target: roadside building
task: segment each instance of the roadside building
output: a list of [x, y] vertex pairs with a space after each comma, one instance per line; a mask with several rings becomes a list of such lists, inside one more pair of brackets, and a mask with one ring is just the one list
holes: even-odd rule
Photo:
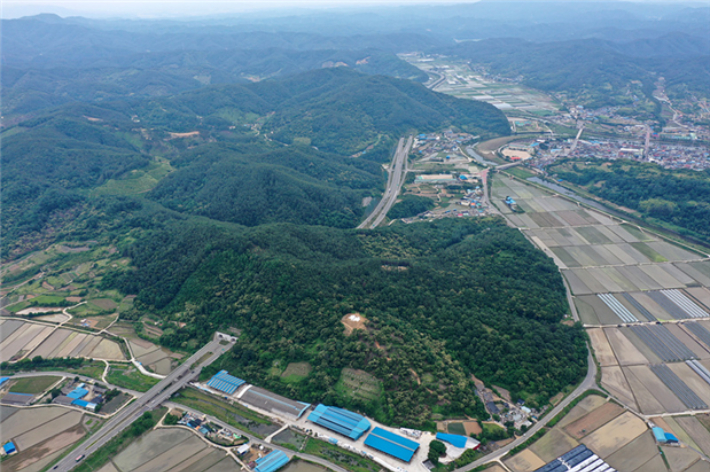
[[51, 402], [54, 404], [65, 406], [70, 406], [75, 399], [73, 399], [65, 395], [59, 395]]
[[236, 377], [229, 375], [225, 369], [216, 374], [207, 382], [207, 386], [211, 388], [231, 395], [242, 385], [246, 383], [245, 381]]
[[460, 448], [471, 448], [475, 450], [480, 446], [480, 442], [473, 439], [465, 436], [452, 434], [442, 433], [438, 432], [436, 435], [436, 439], [450, 444], [455, 447]]
[[11, 441], [10, 441], [3, 445], [3, 449], [5, 453], [5, 454], [9, 455], [17, 452], [17, 450], [13, 442]]
[[288, 463], [289, 459], [287, 455], [283, 452], [279, 450], [276, 450], [259, 459], [256, 460], [256, 467], [253, 469], [257, 472], [274, 472], [282, 467]]
[[414, 454], [420, 446], [417, 442], [393, 433], [378, 427], [375, 427], [365, 440], [365, 445], [389, 455], [405, 462], [410, 462]]
[[308, 420], [314, 423], [350, 438], [357, 441], [371, 426], [370, 422], [363, 416], [347, 410], [336, 407], [330, 407], [321, 404], [317, 406], [313, 412], [308, 416]]
[[82, 385], [78, 387], [73, 390], [67, 394], [67, 397], [74, 399], [81, 399], [88, 395], [89, 391], [82, 386], [85, 384], [80, 384]]
[[0, 387], [4, 385], [4, 384], [11, 378], [6, 376], [4, 377], [0, 377]]
[[26, 406], [31, 404], [34, 399], [34, 395], [32, 394], [8, 392], [0, 401], [3, 404], [21, 406]]
[[250, 386], [243, 390], [239, 396], [239, 400], [244, 403], [259, 409], [279, 415], [285, 416], [290, 419], [296, 420], [300, 418], [303, 414], [310, 406], [310, 404], [296, 401], [276, 394], [264, 389], [250, 385]]
[[665, 432], [662, 428], [658, 427], [652, 427], [652, 431], [656, 440], [660, 444], [678, 444], [679, 442], [678, 438], [671, 433]]

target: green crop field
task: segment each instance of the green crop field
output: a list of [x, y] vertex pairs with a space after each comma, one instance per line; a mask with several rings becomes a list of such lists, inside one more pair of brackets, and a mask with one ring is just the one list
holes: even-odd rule
[[160, 381], [158, 379], [141, 374], [134, 366], [123, 367], [119, 367], [112, 365], [107, 376], [107, 381], [112, 384], [121, 387], [142, 392], [146, 392]]
[[10, 387], [10, 391], [16, 393], [21, 393], [34, 394], [41, 393], [58, 381], [60, 380], [60, 377], [52, 376], [40, 376], [38, 377], [33, 377], [23, 378], [16, 381], [15, 384]]

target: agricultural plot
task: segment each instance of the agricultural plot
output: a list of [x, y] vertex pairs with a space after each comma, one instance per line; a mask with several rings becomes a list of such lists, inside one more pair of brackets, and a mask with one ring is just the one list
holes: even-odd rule
[[[648, 368], [642, 369], [631, 367], [624, 367], [622, 370], [632, 392], [641, 413], [646, 414], [657, 414], [682, 411], [686, 408], [655, 376]], [[663, 391], [655, 391], [654, 386], [646, 386], [650, 383], [649, 378], [656, 381], [662, 387]], [[662, 400], [666, 403], [671, 403], [676, 408], [669, 410], [653, 393], [663, 397]]]
[[625, 409], [613, 403], [606, 403], [589, 414], [565, 427], [564, 430], [571, 438], [578, 440], [591, 433], [623, 413]]
[[504, 461], [505, 465], [514, 472], [533, 472], [547, 463], [544, 461], [529, 449], [527, 449], [508, 460]]
[[710, 292], [707, 288], [701, 287], [694, 287], [685, 289], [685, 292], [700, 305], [706, 310], [710, 310]]
[[[629, 334], [634, 334], [627, 329], [611, 328], [605, 328], [604, 330], [612, 348], [620, 365], [624, 366], [633, 365], [645, 365], [649, 363], [649, 356], [643, 351], [650, 351], [646, 346], [645, 349], [638, 349], [633, 340]], [[650, 361], [656, 360], [655, 355]]]
[[642, 340], [659, 358], [665, 362], [678, 362], [683, 360], [696, 359], [697, 357], [692, 351], [671, 334], [665, 326], [661, 325], [651, 325], [647, 326], [635, 326], [628, 328]]
[[[679, 472], [684, 471], [694, 464], [699, 461], [699, 455], [691, 449], [662, 446], [661, 449], [670, 467], [671, 472]], [[704, 470], [708, 470], [707, 466]]]
[[601, 383], [604, 388], [616, 398], [624, 404], [634, 409], [638, 408], [634, 398], [633, 394], [621, 368], [617, 366], [601, 367], [602, 378], [601, 376]]
[[639, 436], [628, 444], [612, 454], [605, 459], [609, 465], [619, 471], [634, 471], [640, 468], [650, 460], [658, 455], [658, 449], [652, 433], [648, 431]]
[[597, 395], [591, 395], [586, 397], [582, 400], [574, 407], [570, 411], [565, 417], [560, 420], [558, 426], [563, 428], [585, 416], [592, 411], [598, 408], [606, 403], [606, 399]]
[[606, 458], [632, 441], [648, 430], [647, 426], [643, 421], [629, 412], [625, 412], [580, 441], [602, 458]]
[[607, 305], [609, 309], [615, 313], [622, 321], [629, 322], [639, 322], [638, 318], [616, 299], [613, 295], [609, 294], [598, 294], [597, 296]]
[[12, 440], [18, 448], [18, 454], [3, 461], [2, 469], [11, 472], [22, 470], [38, 470], [63, 451], [81, 439], [86, 433], [82, 423], [83, 413], [69, 410], [59, 407], [50, 406], [39, 408], [13, 410], [9, 416], [4, 416], [0, 425], [2, 430], [3, 440]]
[[710, 348], [710, 331], [700, 324], [696, 322], [690, 322], [680, 325], [685, 329], [692, 334], [709, 348]]
[[531, 446], [530, 450], [546, 463], [553, 460], [578, 445], [578, 442], [559, 429], [554, 428]]
[[595, 329], [588, 329], [587, 332], [589, 336], [595, 353], [596, 353], [597, 359], [602, 367], [617, 365], [617, 360], [605, 335], [603, 330], [599, 328]]
[[694, 353], [697, 359], [706, 359], [710, 358], [710, 353], [694, 338], [682, 329], [682, 324], [668, 323], [665, 326], [670, 333], [684, 345]]
[[667, 366], [662, 364], [663, 365], [652, 365], [650, 368], [667, 387], [672, 390], [679, 399], [690, 409], [707, 409], [708, 405], [692, 390]]
[[687, 433], [700, 450], [707, 455], [710, 454], [710, 433], [695, 417], [678, 417], [674, 419], [678, 425]]

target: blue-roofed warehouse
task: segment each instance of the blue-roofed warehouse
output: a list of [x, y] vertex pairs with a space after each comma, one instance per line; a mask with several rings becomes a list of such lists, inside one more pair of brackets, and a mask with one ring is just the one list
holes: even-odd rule
[[376, 426], [364, 441], [365, 445], [385, 453], [403, 461], [407, 462], [411, 461], [412, 457], [420, 445], [416, 442], [385, 430]]
[[7, 376], [3, 377], [0, 377], [0, 386], [1, 386], [6, 382], [8, 381], [10, 377], [6, 377]]
[[371, 425], [369, 421], [361, 415], [339, 408], [326, 406], [321, 404], [316, 407], [312, 413], [308, 416], [308, 420], [326, 428], [341, 434], [354, 440], [358, 439], [369, 429]]
[[254, 470], [257, 472], [273, 472], [279, 469], [289, 462], [288, 456], [283, 452], [279, 450], [276, 450], [261, 458], [256, 460], [256, 466]]
[[443, 433], [436, 433], [436, 439], [446, 442], [458, 448], [465, 448], [469, 439], [466, 436]]
[[87, 389], [81, 388], [77, 388], [67, 394], [67, 397], [74, 399], [80, 399], [87, 395], [89, 393]]
[[207, 386], [230, 395], [234, 393], [238, 388], [246, 382], [243, 380], [235, 377], [228, 374], [226, 370], [222, 370], [216, 374], [207, 382]]
[[655, 427], [651, 429], [653, 433], [657, 442], [662, 444], [671, 443], [679, 443], [678, 439], [674, 435], [670, 433], [666, 433], [661, 427]]

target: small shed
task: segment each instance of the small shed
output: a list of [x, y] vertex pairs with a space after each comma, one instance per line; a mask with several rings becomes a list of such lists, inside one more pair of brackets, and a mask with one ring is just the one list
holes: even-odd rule
[[17, 452], [16, 448], [13, 442], [11, 441], [10, 441], [3, 445], [3, 448], [6, 454], [12, 454], [16, 452]]

